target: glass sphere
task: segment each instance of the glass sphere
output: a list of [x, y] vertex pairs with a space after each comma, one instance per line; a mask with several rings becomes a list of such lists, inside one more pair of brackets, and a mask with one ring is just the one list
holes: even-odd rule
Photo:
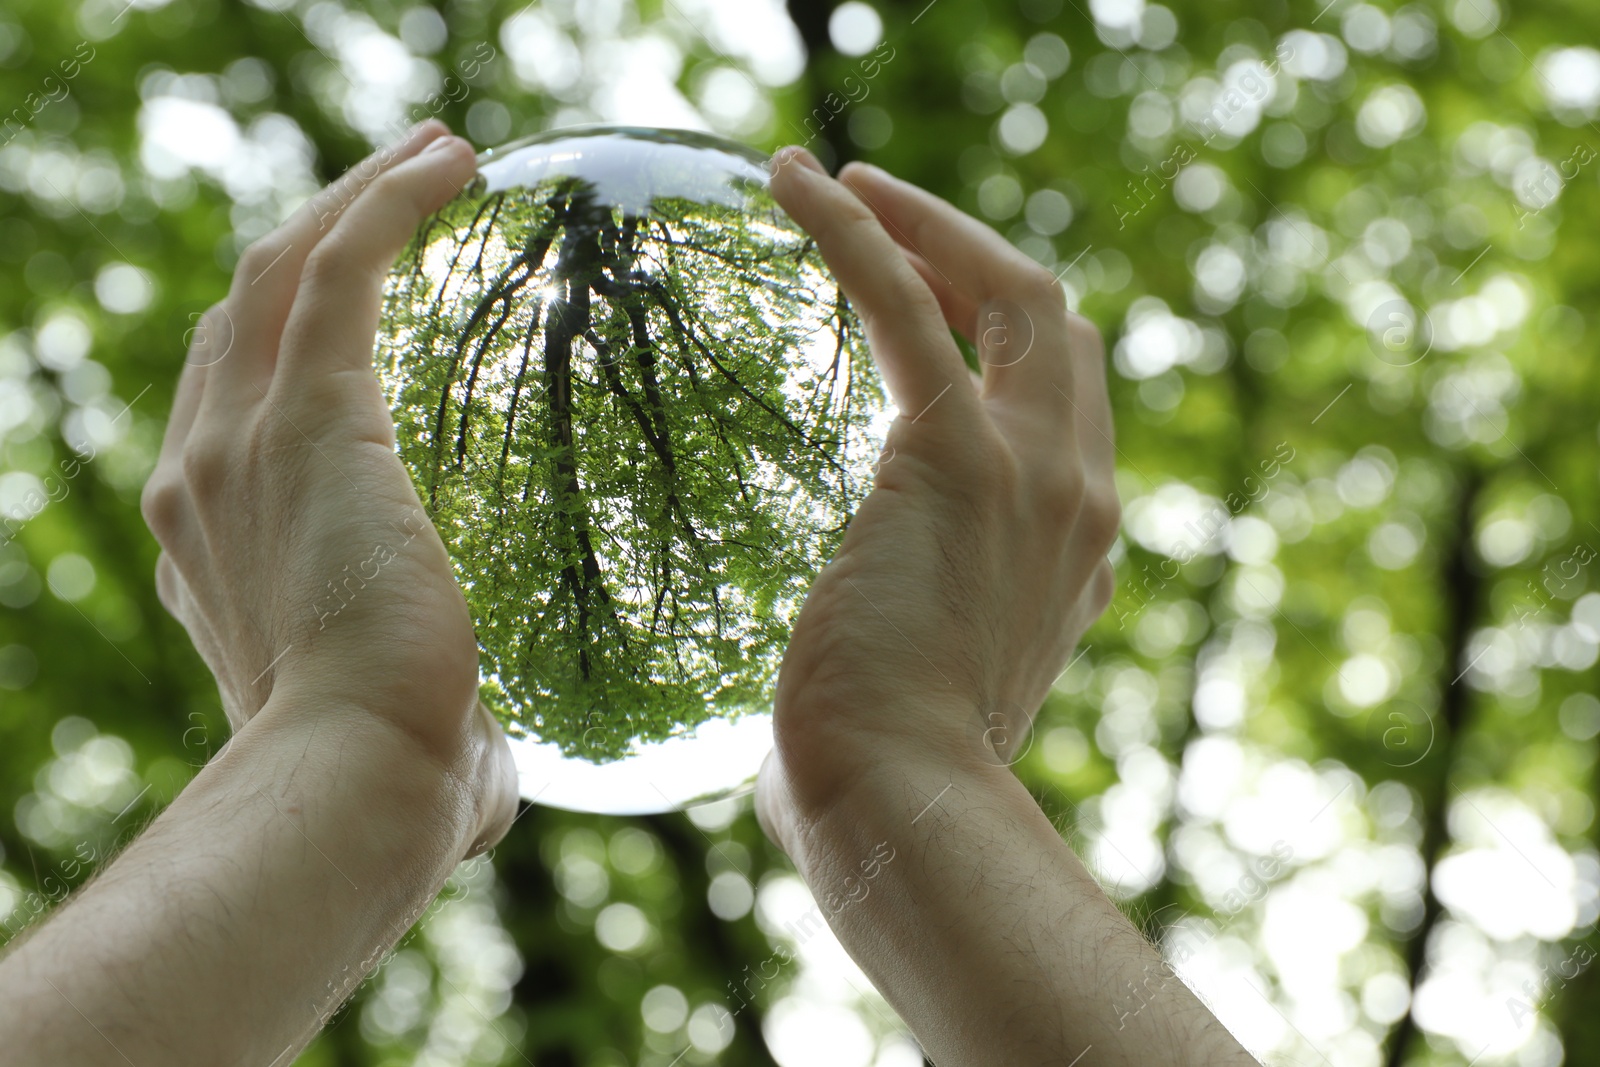
[[748, 789], [771, 742], [772, 693], [791, 627], [816, 573], [834, 554], [854, 509], [868, 490], [890, 412], [858, 322], [809, 238], [770, 197], [766, 158], [736, 143], [689, 131], [590, 126], [556, 131], [483, 153], [477, 180], [422, 227], [388, 278], [375, 362], [397, 426], [397, 449], [449, 551], [475, 621], [481, 656], [481, 695], [510, 733], [526, 797], [563, 808], [622, 813], [666, 810]]

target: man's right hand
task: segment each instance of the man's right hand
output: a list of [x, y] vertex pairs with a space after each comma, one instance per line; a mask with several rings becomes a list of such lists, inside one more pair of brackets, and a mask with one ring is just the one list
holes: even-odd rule
[[357, 166], [243, 253], [226, 299], [207, 311], [187, 356], [160, 458], [143, 494], [143, 513], [164, 550], [157, 562], [157, 589], [163, 601], [186, 628], [215, 676], [233, 727], [240, 730], [274, 697], [275, 715], [286, 718], [312, 706], [320, 718], [341, 713], [364, 717], [416, 743], [423, 754], [476, 786], [478, 814], [472, 845], [480, 850], [498, 838], [515, 813], [515, 781], [508, 748], [497, 722], [478, 702], [478, 651], [473, 624], [447, 555], [394, 448], [394, 424], [371, 364], [385, 274], [420, 224], [475, 176], [472, 147], [431, 119]]

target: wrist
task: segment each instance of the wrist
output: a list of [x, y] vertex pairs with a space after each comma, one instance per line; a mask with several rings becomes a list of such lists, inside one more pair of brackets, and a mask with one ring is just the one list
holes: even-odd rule
[[372, 663], [329, 647], [325, 656], [311, 656], [274, 681], [268, 704], [288, 725], [333, 715], [375, 721], [414, 744], [419, 754], [454, 769], [471, 754], [479, 733], [475, 710], [478, 702], [478, 677], [475, 657], [471, 673], [438, 665], [432, 670], [380, 675]]
[[487, 821], [484, 766], [493, 755], [469, 728], [474, 714], [453, 713], [462, 725], [449, 731], [413, 729], [405, 717], [373, 709], [365, 704], [314, 696], [291, 686], [277, 686], [262, 711], [240, 730], [228, 747], [237, 758], [248, 759], [257, 776], [268, 782], [294, 780], [300, 792], [425, 861], [437, 858], [452, 863], [468, 855]]
[[894, 783], [940, 781], [939, 787], [958, 778], [986, 791], [1020, 789], [1010, 768], [1029, 746], [1032, 716], [1016, 703], [981, 698], [942, 686], [916, 693], [882, 687], [810, 685], [786, 695], [780, 684], [779, 703], [774, 721], [773, 773], [783, 779], [785, 804], [808, 821], [837, 808], [891, 803]]
[[848, 776], [834, 776], [830, 790], [819, 791], [815, 773], [796, 774], [776, 751], [762, 783], [761, 815], [802, 876], [814, 884], [831, 876], [849, 877], [849, 869], [885, 842], [900, 849], [935, 828], [957, 819], [963, 811], [978, 808], [1003, 814], [1012, 823], [1043, 817], [1036, 800], [1001, 760], [976, 748], [900, 746], [886, 750], [877, 749], [871, 762], [852, 761], [866, 769]]

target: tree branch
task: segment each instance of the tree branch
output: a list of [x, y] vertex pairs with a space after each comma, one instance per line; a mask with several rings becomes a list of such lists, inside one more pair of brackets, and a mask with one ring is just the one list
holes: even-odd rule
[[[1436, 758], [1426, 761], [1435, 771], [1423, 794], [1424, 831], [1420, 849], [1425, 872], [1423, 883], [1423, 917], [1416, 930], [1406, 939], [1405, 956], [1412, 1001], [1426, 970], [1428, 943], [1444, 909], [1433, 890], [1433, 873], [1449, 840], [1448, 818], [1450, 788], [1458, 750], [1469, 721], [1471, 696], [1460, 667], [1467, 661], [1468, 642], [1483, 602], [1483, 582], [1474, 565], [1470, 538], [1483, 478], [1475, 469], [1464, 472], [1455, 522], [1454, 539], [1444, 560], [1442, 579], [1447, 652], [1440, 667], [1440, 722]], [[1403, 1067], [1417, 1030], [1413, 1007], [1409, 1008], [1389, 1034], [1385, 1067]]]

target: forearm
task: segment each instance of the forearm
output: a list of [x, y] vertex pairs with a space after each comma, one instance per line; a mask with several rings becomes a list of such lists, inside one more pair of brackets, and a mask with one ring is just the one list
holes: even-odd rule
[[369, 713], [276, 697], [120, 857], [0, 964], [0, 1028], [18, 1062], [62, 1064], [286, 1064], [430, 902], [468, 846], [476, 818], [462, 786], [415, 741]]
[[[1160, 955], [1112, 904], [1020, 783], [1004, 767], [972, 767], [953, 774], [949, 766], [932, 762], [882, 769], [805, 827], [794, 856], [841, 940], [941, 1067], [1040, 1064], [1126, 1065], [1167, 1064], [1252, 1065], [1256, 1064], [1180, 980], [1145, 982], [1165, 972]], [[1149, 993], [1148, 1006], [1131, 1014], [1118, 1007], [1130, 982]]]

